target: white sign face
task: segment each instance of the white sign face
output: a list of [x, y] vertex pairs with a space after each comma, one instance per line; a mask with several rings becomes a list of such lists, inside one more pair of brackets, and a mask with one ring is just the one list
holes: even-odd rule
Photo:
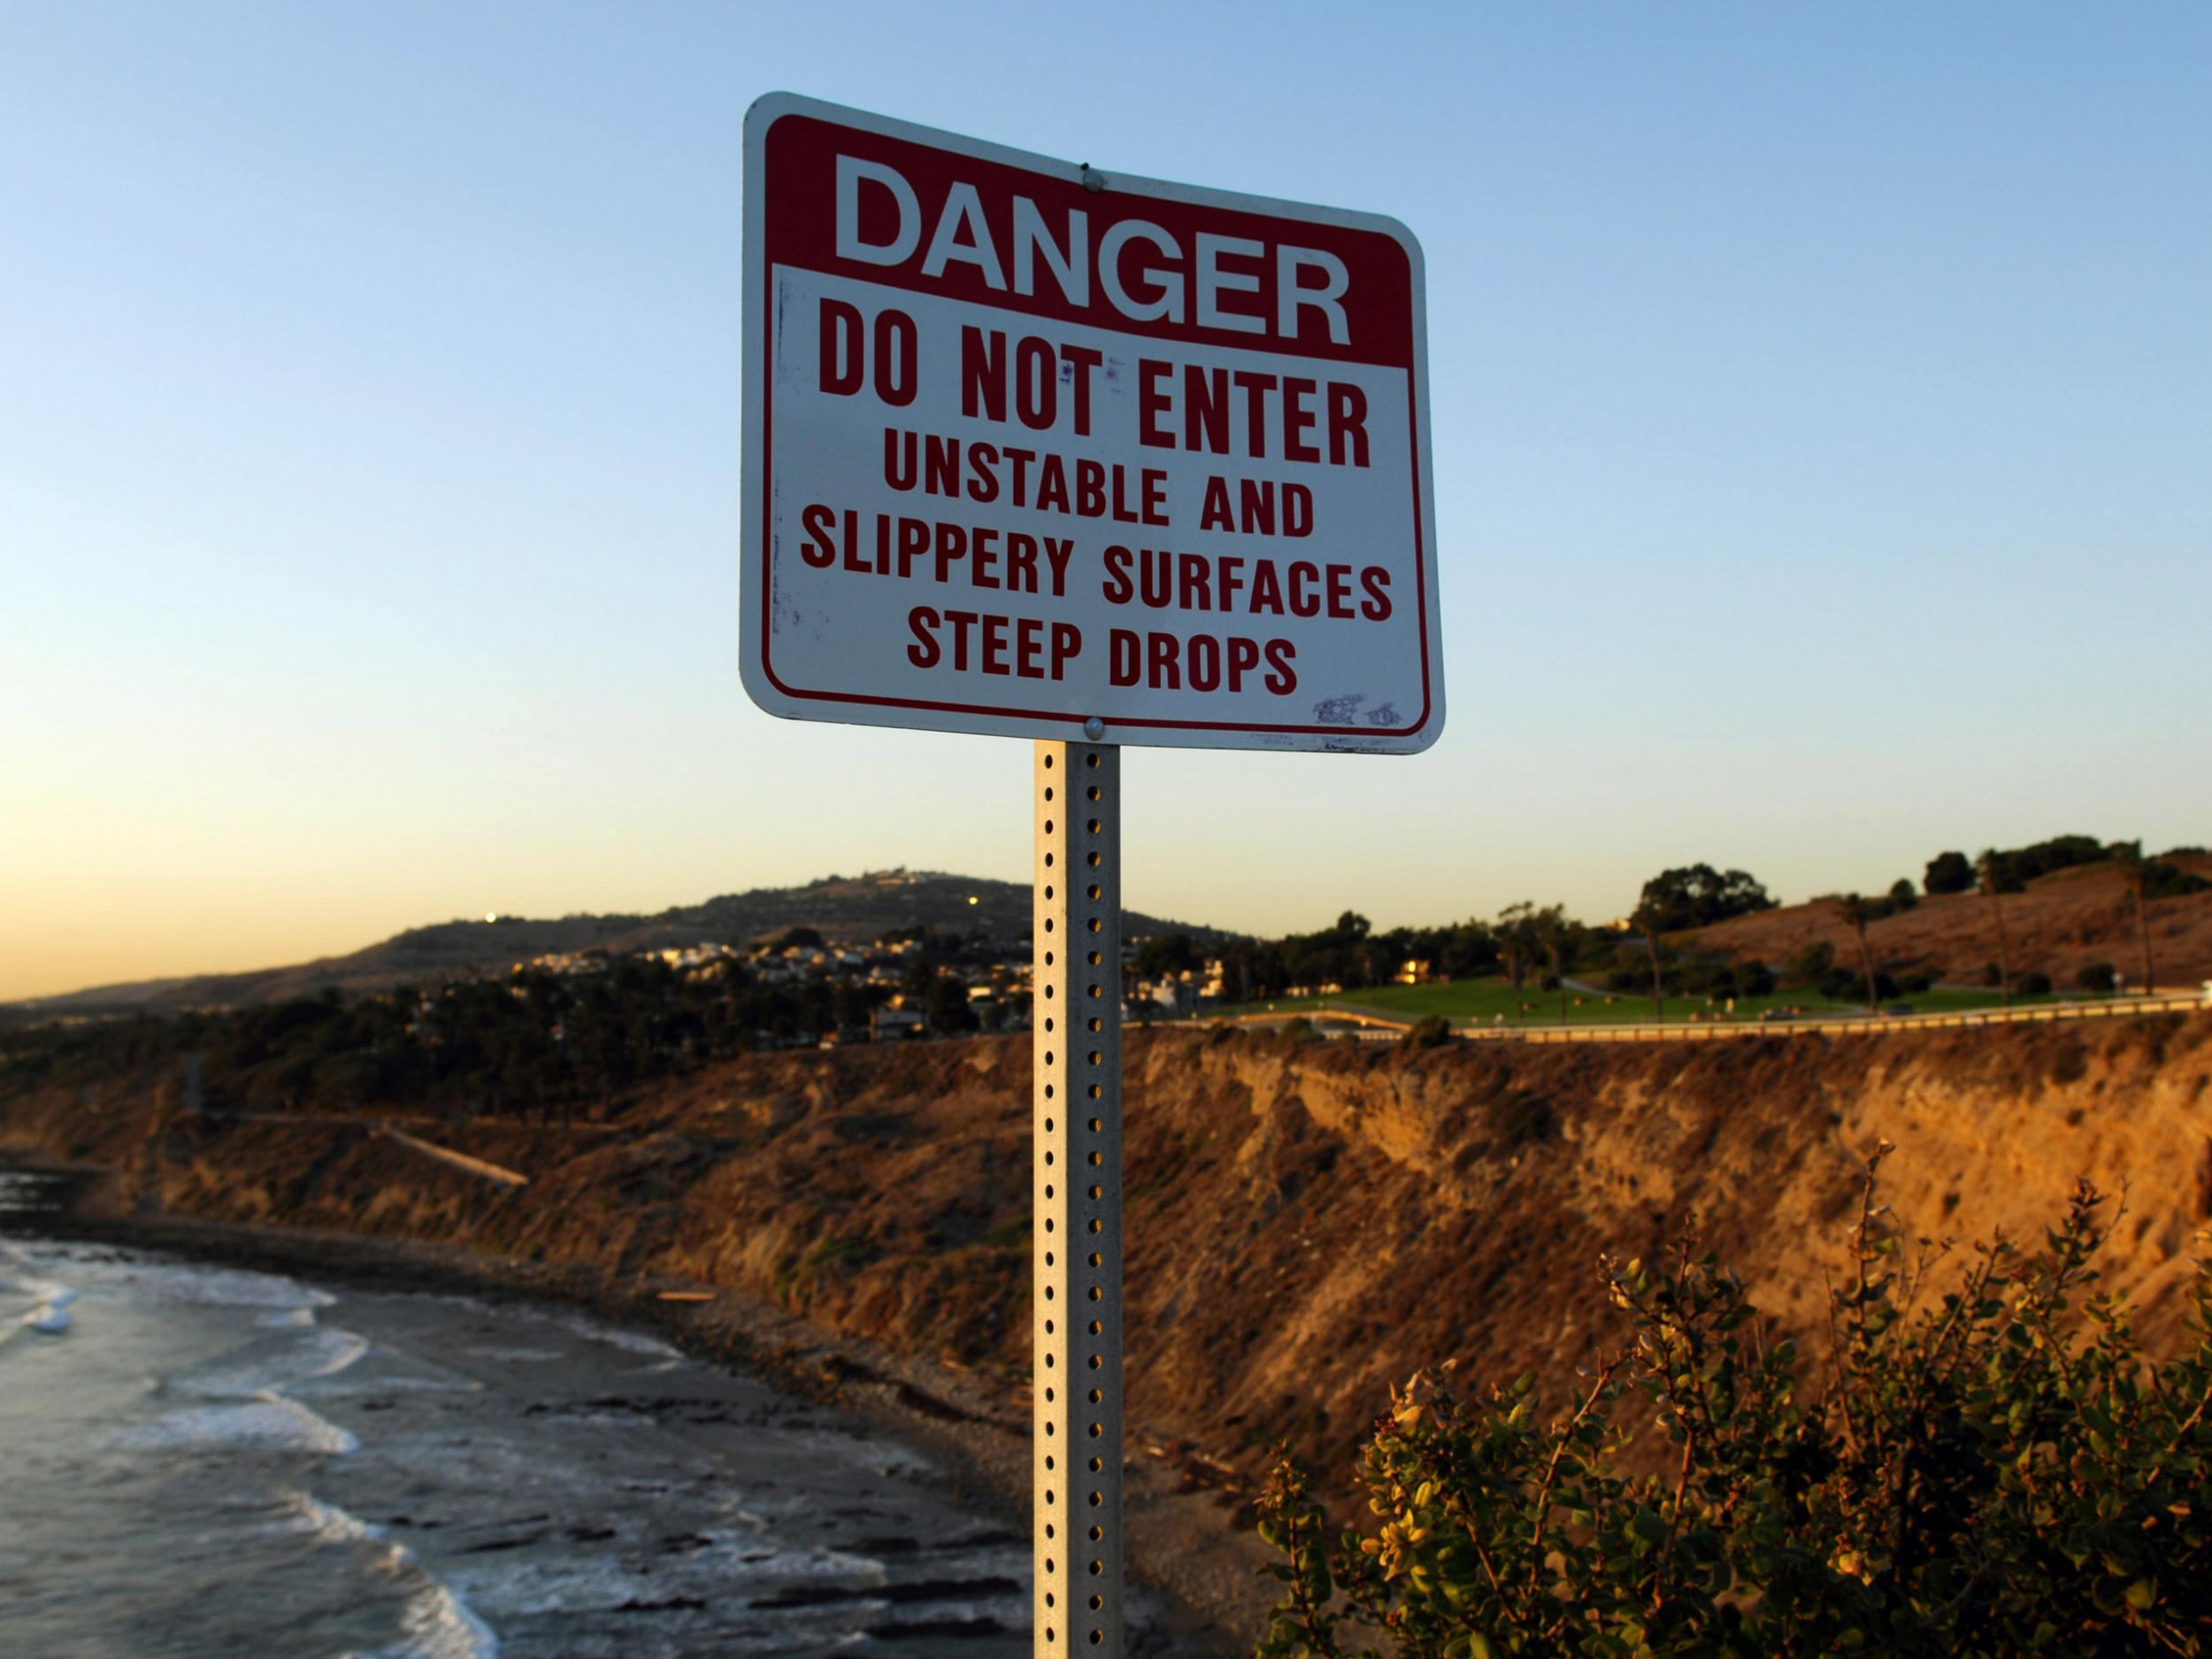
[[1126, 744], [1413, 753], [1435, 741], [1444, 718], [1429, 446], [1422, 260], [1417, 242], [1393, 219], [1115, 176], [779, 93], [757, 102], [746, 118], [742, 675], [757, 704], [789, 718]]

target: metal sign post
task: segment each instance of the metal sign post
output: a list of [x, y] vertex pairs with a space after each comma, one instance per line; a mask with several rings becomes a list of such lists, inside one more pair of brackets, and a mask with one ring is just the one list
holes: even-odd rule
[[1037, 741], [1033, 762], [1033, 1653], [1041, 1659], [1123, 1653], [1121, 1064], [1119, 749], [1108, 744]]
[[1121, 1101], [1118, 754], [1123, 744], [1410, 756], [1435, 743], [1445, 717], [1421, 247], [1395, 219], [1102, 171], [780, 92], [746, 113], [741, 673], [753, 702], [779, 717], [1034, 740], [1033, 1381], [1036, 1655], [1123, 1652]]

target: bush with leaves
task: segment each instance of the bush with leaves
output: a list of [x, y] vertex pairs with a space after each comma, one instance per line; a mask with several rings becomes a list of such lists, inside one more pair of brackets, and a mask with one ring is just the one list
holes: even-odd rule
[[[1421, 1372], [1394, 1395], [1357, 1471], [1376, 1529], [1333, 1537], [1310, 1472], [1283, 1457], [1260, 1502], [1262, 1535], [1284, 1559], [1263, 1569], [1285, 1586], [1258, 1659], [1486, 1659], [1507, 1654], [1657, 1659], [1768, 1655], [2122, 1655], [2212, 1652], [2212, 1275], [2199, 1268], [2193, 1351], [2162, 1365], [2145, 1360], [2121, 1307], [2093, 1290], [2105, 1201], [2085, 1184], [2033, 1256], [1999, 1237], [1982, 1246], [1948, 1294], [1930, 1298], [1931, 1271], [1948, 1247], [1925, 1244], [1908, 1268], [1894, 1238], [1878, 1236], [1877, 1171], [1885, 1146], [1870, 1163], [1821, 1366], [1765, 1338], [1740, 1279], [1686, 1241], [1666, 1264], [1608, 1264], [1604, 1286], [1631, 1327], [1628, 1343], [1548, 1412], [1531, 1378], [1463, 1401], [1445, 1374]], [[1646, 1423], [1665, 1439], [1653, 1456], [1636, 1438]]]
[[1953, 850], [1941, 853], [1925, 865], [1923, 885], [1924, 891], [1931, 895], [1962, 893], [1971, 890], [1975, 880], [1973, 866], [1963, 852]]
[[1412, 1049], [1425, 1049], [1448, 1045], [1455, 1038], [1449, 1021], [1440, 1016], [1428, 1016], [1416, 1022], [1405, 1030], [1401, 1038], [1401, 1045]]

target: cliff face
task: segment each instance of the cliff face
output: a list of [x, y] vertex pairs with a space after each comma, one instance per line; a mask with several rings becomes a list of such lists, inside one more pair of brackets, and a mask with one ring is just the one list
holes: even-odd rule
[[[1782, 1328], [1803, 1338], [1821, 1327], [1824, 1278], [1854, 1214], [1862, 1153], [1882, 1137], [1900, 1148], [1886, 1171], [1886, 1225], [1910, 1238], [2006, 1233], [2033, 1244], [2080, 1176], [2128, 1197], [2104, 1265], [2154, 1350], [2171, 1347], [2212, 1203], [2212, 1018], [2178, 1016], [2089, 1025], [1641, 1048], [1465, 1046], [1419, 1053], [1226, 1034], [1132, 1034], [1127, 1056], [1129, 1373], [1133, 1435], [1251, 1471], [1278, 1438], [1337, 1464], [1386, 1402], [1388, 1380], [1452, 1356], [1476, 1378], [1563, 1377], [1612, 1335], [1594, 1270], [1603, 1253], [1653, 1254], [1694, 1216]], [[608, 1106], [603, 1122], [573, 1128], [407, 1124], [415, 1135], [527, 1173], [528, 1187], [503, 1188], [344, 1118], [155, 1124], [164, 1079], [48, 1092], [0, 1105], [0, 1142], [111, 1164], [128, 1199], [199, 1216], [434, 1239], [503, 1255], [727, 1285], [772, 1295], [826, 1325], [972, 1367], [1026, 1370], [1028, 1041], [986, 1040], [750, 1058]]]

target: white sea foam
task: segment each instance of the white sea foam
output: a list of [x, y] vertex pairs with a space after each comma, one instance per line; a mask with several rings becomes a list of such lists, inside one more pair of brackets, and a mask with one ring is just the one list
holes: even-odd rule
[[352, 1365], [371, 1349], [366, 1339], [340, 1329], [317, 1327], [302, 1339], [286, 1335], [259, 1339], [224, 1356], [227, 1363], [210, 1371], [178, 1381], [183, 1392], [211, 1397], [250, 1397], [336, 1374]]
[[298, 1329], [311, 1328], [317, 1324], [317, 1315], [314, 1307], [303, 1306], [263, 1313], [255, 1321], [258, 1327], [272, 1329]]
[[486, 1392], [486, 1385], [470, 1379], [447, 1375], [395, 1373], [376, 1370], [314, 1379], [302, 1384], [292, 1391], [305, 1397], [376, 1395], [401, 1393], [433, 1393], [476, 1394]]
[[288, 1392], [311, 1398], [378, 1395], [402, 1393], [443, 1393], [471, 1394], [485, 1392], [485, 1385], [473, 1379], [454, 1376], [388, 1371], [373, 1364], [340, 1374], [314, 1378], [288, 1387]]
[[402, 1616], [403, 1640], [376, 1650], [367, 1659], [496, 1659], [500, 1646], [495, 1633], [454, 1593], [434, 1579], [409, 1601]]
[[541, 1316], [575, 1334], [644, 1357], [685, 1363], [686, 1356], [673, 1346], [656, 1337], [627, 1330], [581, 1316], [556, 1314]]
[[65, 1308], [77, 1300], [80, 1294], [76, 1287], [30, 1274], [0, 1279], [0, 1297], [27, 1302], [35, 1306]]
[[757, 1537], [723, 1538], [683, 1557], [636, 1565], [618, 1557], [567, 1553], [538, 1556], [508, 1553], [503, 1560], [482, 1560], [455, 1571], [454, 1581], [469, 1600], [500, 1618], [611, 1610], [630, 1602], [650, 1602], [689, 1584], [715, 1586], [719, 1594], [736, 1585], [764, 1588], [797, 1582], [844, 1581], [860, 1592], [878, 1588], [887, 1578], [880, 1562], [833, 1550], [761, 1550]]
[[149, 1302], [200, 1305], [220, 1305], [274, 1310], [317, 1309], [334, 1305], [337, 1297], [278, 1276], [242, 1270], [207, 1267], [165, 1265], [140, 1276], [132, 1289], [138, 1297]]
[[383, 1541], [382, 1529], [375, 1527], [340, 1508], [323, 1502], [304, 1492], [294, 1491], [286, 1493], [282, 1501], [287, 1524], [304, 1532], [319, 1543], [334, 1546]]
[[319, 1455], [344, 1455], [358, 1449], [357, 1439], [292, 1401], [266, 1393], [257, 1399], [240, 1403], [206, 1406], [171, 1413], [156, 1421], [124, 1430], [111, 1438], [111, 1445], [127, 1449], [199, 1449], [234, 1448]]

